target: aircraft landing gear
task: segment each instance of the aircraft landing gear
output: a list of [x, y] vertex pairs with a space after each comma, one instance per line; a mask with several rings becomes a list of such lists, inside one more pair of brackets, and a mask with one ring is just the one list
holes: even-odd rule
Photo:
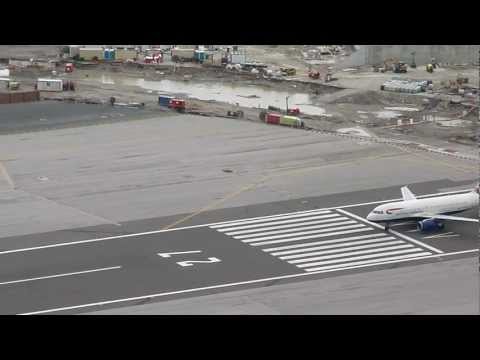
[[389, 232], [390, 228], [390, 224], [387, 222], [386, 224], [385, 222], [384, 230], [385, 232]]

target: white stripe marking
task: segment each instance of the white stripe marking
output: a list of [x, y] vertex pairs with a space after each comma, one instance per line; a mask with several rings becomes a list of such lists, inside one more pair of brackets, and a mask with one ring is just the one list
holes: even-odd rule
[[[362, 224], [353, 224], [355, 225], [350, 225], [337, 227], [333, 227], [325, 229], [308, 231], [299, 232], [280, 235], [276, 235], [242, 240], [242, 241], [247, 243], [250, 242], [278, 239], [293, 236], [305, 235], [312, 234], [322, 233], [330, 231], [346, 229], [350, 229], [364, 227], [366, 226]], [[237, 237], [233, 238], [237, 239]]]
[[[301, 263], [305, 263], [313, 261], [325, 260], [338, 258], [342, 258], [341, 261], [345, 261], [353, 258], [347, 256], [361, 255], [366, 254], [374, 254], [372, 257], [382, 256], [382, 254], [391, 254], [384, 251], [396, 250], [415, 247], [411, 244], [405, 244], [401, 245], [386, 247], [375, 249], [370, 249], [350, 252], [346, 252], [330, 255], [321, 256], [309, 258], [300, 259], [288, 261], [290, 263], [294, 264]], [[418, 252], [424, 249], [416, 248]]]
[[[287, 228], [299, 226], [310, 225], [339, 221], [344, 220], [350, 219], [346, 217], [341, 217], [337, 214], [330, 215], [322, 216], [323, 217], [336, 217], [331, 219], [318, 220], [298, 223], [297, 220], [288, 220], [285, 222], [293, 222], [295, 223], [285, 225], [271, 226], [276, 224], [274, 223], [269, 223], [267, 227], [245, 230], [230, 232], [226, 232], [225, 234], [230, 236], [233, 235], [243, 234], [261, 231], [277, 229]], [[256, 224], [258, 225], [245, 226], [248, 227], [253, 227], [264, 226], [268, 224]], [[277, 223], [284, 223], [283, 221]], [[232, 230], [236, 230], [233, 227]], [[304, 220], [306, 219], [301, 219]], [[223, 231], [225, 230], [220, 230]]]
[[246, 219], [239, 220], [231, 222], [225, 223], [221, 223], [218, 225], [213, 225], [209, 227], [216, 228], [221, 228], [227, 226], [232, 226], [250, 224], [254, 223], [271, 221], [278, 220], [294, 218], [303, 217], [315, 214], [315, 215], [328, 214], [332, 212], [329, 210], [319, 209], [321, 210], [315, 210], [308, 212], [310, 213], [298, 212], [276, 215]]
[[313, 272], [312, 269], [305, 269], [312, 272], [294, 274], [253, 280], [202, 287], [161, 293], [152, 294], [134, 297], [111, 300], [101, 301], [93, 303], [63, 307], [23, 313], [20, 315], [31, 315], [49, 313], [69, 310], [80, 309], [97, 306], [106, 305], [124, 302], [141, 300], [188, 293], [198, 292], [206, 290], [217, 289], [231, 287], [284, 279], [315, 275], [320, 273], [333, 272], [376, 265], [386, 264], [399, 262], [419, 260], [440, 257], [463, 254], [478, 252], [480, 249], [472, 249], [470, 250], [426, 256], [420, 257], [424, 253], [414, 254], [419, 257], [411, 259], [404, 259], [392, 261], [385, 261], [386, 259], [380, 263], [370, 265], [365, 265], [345, 267], [338, 269], [337, 268], [329, 270], [317, 271]]
[[[390, 229], [390, 231], [389, 232], [399, 237], [416, 244], [420, 246], [435, 252], [438, 253], [443, 253], [443, 251], [428, 245], [422, 242], [408, 236], [400, 233], [396, 231]], [[363, 222], [376, 227], [380, 229], [384, 230], [382, 226], [378, 224], [369, 221], [361, 217], [344, 210], [340, 209], [338, 209], [338, 213], [339, 212], [352, 217]]]
[[438, 233], [434, 235], [423, 237], [421, 238], [425, 239], [428, 239], [437, 237], [443, 235], [450, 235], [455, 233], [452, 232], [448, 232], [444, 233]]
[[375, 230], [372, 228], [367, 228], [369, 227], [365, 228], [351, 230], [341, 231], [323, 234], [314, 235], [298, 237], [295, 238], [266, 241], [256, 243], [252, 243], [249, 245], [256, 246], [261, 246], [270, 244], [274, 244], [294, 241], [298, 241], [306, 239], [311, 239], [316, 238], [327, 237], [335, 235], [347, 234], [352, 233]]
[[387, 264], [405, 261], [410, 260], [416, 260], [441, 256], [442, 255], [433, 255], [429, 252], [422, 252], [420, 253], [410, 254], [377, 259], [340, 264], [311, 268], [303, 269], [312, 273], [325, 272], [331, 271], [352, 269], [356, 268], [365, 267], [376, 265]]
[[343, 238], [331, 240], [324, 240], [315, 242], [300, 244], [290, 245], [273, 248], [269, 248], [265, 249], [262, 250], [267, 252], [271, 251], [275, 251], [300, 248], [311, 246], [327, 244], [332, 243], [345, 242], [353, 240], [366, 239], [368, 238], [381, 237], [385, 236], [385, 234], [379, 233], [373, 233], [375, 234], [370, 234]]
[[[393, 245], [404, 244], [404, 240], [399, 240], [383, 242], [378, 243], [378, 240], [365, 240], [370, 242], [373, 241], [377, 241], [377, 243], [355, 246], [338, 248], [330, 250], [319, 251], [309, 252], [284, 256], [278, 257], [283, 260], [291, 259], [321, 255], [334, 253], [347, 252], [355, 250], [368, 249], [379, 247], [385, 247], [383, 246]], [[337, 247], [340, 245], [330, 245]], [[366, 241], [362, 241], [359, 243], [363, 243]], [[293, 251], [299, 251], [298, 249]]]
[[461, 235], [459, 234], [450, 234], [446, 235], [439, 235], [427, 237], [422, 238], [424, 239], [433, 239], [440, 238], [457, 237]]
[[303, 227], [299, 227], [295, 228], [272, 231], [258, 233], [243, 235], [238, 235], [233, 237], [236, 239], [246, 239], [260, 236], [271, 235], [279, 234], [292, 233], [300, 231], [318, 229], [327, 228], [331, 228], [336, 226], [352, 224], [358, 224], [358, 222], [352, 220], [343, 221], [339, 222], [323, 224]]
[[[8, 250], [0, 252], [0, 255], [4, 254], [29, 251], [65, 246], [76, 245], [87, 243], [117, 239], [133, 237], [168, 232], [205, 227], [213, 227], [217, 225], [229, 224], [233, 222], [237, 222], [241, 220], [236, 220], [232, 221], [228, 221], [204, 224], [161, 230], [157, 230], [146, 232], [114, 236], [110, 237], [93, 239], [64, 243], [40, 246], [28, 248]], [[396, 199], [384, 200], [365, 203], [352, 204], [321, 209], [319, 210], [328, 210], [339, 209], [384, 203], [398, 201], [402, 201], [401, 197]], [[444, 195], [464, 193], [470, 192], [472, 190], [460, 190], [458, 191], [447, 192], [417, 196], [417, 198], [426, 198]], [[312, 210], [300, 212], [296, 212], [295, 214], [303, 213], [304, 214], [310, 214], [319, 211], [317, 208], [316, 210]], [[283, 214], [279, 214], [274, 216], [285, 215]], [[259, 219], [258, 218], [250, 218], [252, 219]], [[249, 219], [243, 219], [244, 221]]]
[[69, 273], [52, 275], [48, 276], [39, 277], [26, 279], [10, 281], [6, 282], [1, 282], [0, 285], [6, 285], [18, 283], [28, 282], [47, 279], [54, 278], [70, 276], [83, 274], [97, 272], [111, 270], [115, 269], [119, 269], [122, 267], [120, 266], [113, 266], [115, 267], [110, 267], [97, 269], [82, 271]]
[[329, 264], [345, 262], [345, 261], [358, 260], [367, 259], [386, 256], [390, 255], [394, 255], [414, 252], [421, 251], [421, 248], [415, 248], [411, 249], [393, 251], [389, 252], [372, 254], [352, 257], [348, 258], [344, 258], [332, 260], [323, 261], [304, 264], [296, 265], [299, 267], [308, 267], [325, 265]]

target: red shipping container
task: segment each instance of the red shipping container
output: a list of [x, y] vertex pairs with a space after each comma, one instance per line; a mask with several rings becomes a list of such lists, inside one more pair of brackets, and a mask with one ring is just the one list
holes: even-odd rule
[[280, 122], [281, 115], [272, 113], [268, 113], [266, 117], [266, 123], [275, 124], [279, 124]]

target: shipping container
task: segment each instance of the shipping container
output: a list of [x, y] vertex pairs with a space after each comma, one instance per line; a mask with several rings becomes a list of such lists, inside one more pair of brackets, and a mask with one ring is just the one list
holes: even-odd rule
[[272, 113], [268, 113], [265, 119], [266, 119], [266, 122], [272, 124], [278, 124], [280, 123], [281, 115]]
[[10, 70], [7, 68], [0, 68], [0, 77], [4, 77], [8, 78], [10, 75]]
[[59, 79], [38, 79], [36, 84], [37, 86], [37, 90], [42, 91], [63, 91], [63, 80]]
[[169, 106], [170, 102], [173, 98], [169, 96], [159, 96], [158, 98], [158, 102], [160, 106]]
[[85, 61], [91, 61], [96, 59], [99, 60], [104, 60], [104, 49], [99, 47], [100, 48], [80, 48], [79, 51], [79, 57]]
[[297, 117], [293, 116], [282, 116], [280, 119], [280, 124], [283, 125], [295, 127], [302, 127], [303, 123], [302, 120]]

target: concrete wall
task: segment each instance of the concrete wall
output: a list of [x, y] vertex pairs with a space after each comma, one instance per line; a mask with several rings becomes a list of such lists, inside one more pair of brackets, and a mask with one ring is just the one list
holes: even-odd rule
[[365, 64], [371, 65], [380, 64], [387, 58], [397, 58], [410, 64], [412, 58], [411, 54], [414, 50], [416, 53], [415, 58], [417, 65], [423, 65], [429, 62], [433, 56], [439, 63], [460, 64], [478, 64], [479, 60], [479, 55], [480, 45], [365, 45], [366, 49], [365, 56]]

